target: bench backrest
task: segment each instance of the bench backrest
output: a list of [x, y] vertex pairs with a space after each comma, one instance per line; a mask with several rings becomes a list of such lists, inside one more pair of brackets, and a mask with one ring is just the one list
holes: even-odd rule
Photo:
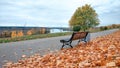
[[72, 36], [70, 40], [76, 40], [86, 38], [87, 34], [89, 33], [87, 32], [73, 32]]

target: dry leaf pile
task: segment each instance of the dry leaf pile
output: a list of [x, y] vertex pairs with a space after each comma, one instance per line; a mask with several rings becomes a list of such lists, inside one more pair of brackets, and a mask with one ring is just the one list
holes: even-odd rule
[[120, 67], [120, 31], [118, 31], [112, 34], [101, 37], [99, 37], [85, 44], [86, 43], [81, 43], [75, 47], [74, 48], [64, 49], [60, 51], [59, 51], [56, 53], [50, 53], [43, 56], [41, 56], [37, 54], [34, 55], [23, 59], [24, 60], [20, 60], [16, 63], [9, 62], [4, 65], [4, 68], [90, 68], [94, 67], [96, 68], [96, 67], [100, 68], [98, 67], [107, 68], [105, 67], [109, 68], [113, 68], [116, 67], [114, 68]]

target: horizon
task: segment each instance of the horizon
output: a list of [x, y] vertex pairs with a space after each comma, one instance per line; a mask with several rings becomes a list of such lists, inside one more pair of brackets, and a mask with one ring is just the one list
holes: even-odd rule
[[97, 0], [99, 1], [94, 0], [88, 1], [90, 0], [70, 0], [72, 1], [66, 0], [60, 0], [62, 1], [54, 0], [51, 1], [47, 0], [35, 0], [37, 1], [31, 0], [19, 0], [15, 1], [5, 0], [1, 0], [0, 3], [0, 26], [23, 26], [30, 27], [28, 26], [37, 27], [69, 27], [69, 23], [68, 22], [73, 14], [77, 8], [82, 6], [86, 4], [90, 4], [93, 9], [95, 9], [98, 14], [100, 21], [100, 25], [97, 26], [105, 26], [115, 24], [120, 24], [119, 20], [120, 18], [120, 0], [102, 0]]
[[[35, 27], [42, 28], [70, 28], [70, 26], [66, 27], [64, 27], [58, 26], [60, 27], [56, 26], [51, 27], [49, 26], [44, 27], [46, 26], [0, 26], [1, 27], [21, 27], [26, 28], [24, 27], [29, 28], [27, 27], [33, 28], [37, 28]], [[99, 26], [95, 26], [94, 28], [99, 27], [97, 28], [102, 27], [115, 25], [120, 25], [120, 24], [108, 24], [110, 25]]]

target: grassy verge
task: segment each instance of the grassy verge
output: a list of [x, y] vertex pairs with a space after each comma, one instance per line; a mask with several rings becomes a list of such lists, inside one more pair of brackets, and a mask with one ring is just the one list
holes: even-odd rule
[[[73, 33], [71, 32], [63, 32], [61, 33], [54, 33], [46, 34], [32, 35], [26, 35], [21, 37], [11, 38], [0, 38], [0, 43], [14, 42], [19, 41], [28, 40], [42, 38], [55, 37], [60, 36], [71, 35]], [[96, 29], [92, 29], [94, 30], [89, 30], [90, 33], [102, 31], [103, 31], [105, 30]], [[108, 28], [107, 30], [109, 30]]]
[[46, 34], [32, 35], [28, 35], [20, 37], [12, 38], [0, 38], [0, 43], [14, 42], [19, 41], [27, 40], [34, 39], [42, 38], [55, 37], [60, 36], [71, 35], [73, 33], [71, 32], [63, 32], [61, 33], [54, 33]]

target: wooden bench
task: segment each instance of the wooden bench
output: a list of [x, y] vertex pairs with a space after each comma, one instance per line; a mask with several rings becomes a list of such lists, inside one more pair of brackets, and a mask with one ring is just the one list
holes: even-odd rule
[[72, 38], [64, 39], [60, 40], [61, 43], [63, 43], [61, 50], [65, 45], [69, 45], [72, 49], [73, 48], [71, 44], [73, 40], [79, 40], [78, 43], [81, 41], [87, 42], [86, 39], [87, 34], [88, 36], [88, 32], [73, 32], [72, 36], [70, 37]]

